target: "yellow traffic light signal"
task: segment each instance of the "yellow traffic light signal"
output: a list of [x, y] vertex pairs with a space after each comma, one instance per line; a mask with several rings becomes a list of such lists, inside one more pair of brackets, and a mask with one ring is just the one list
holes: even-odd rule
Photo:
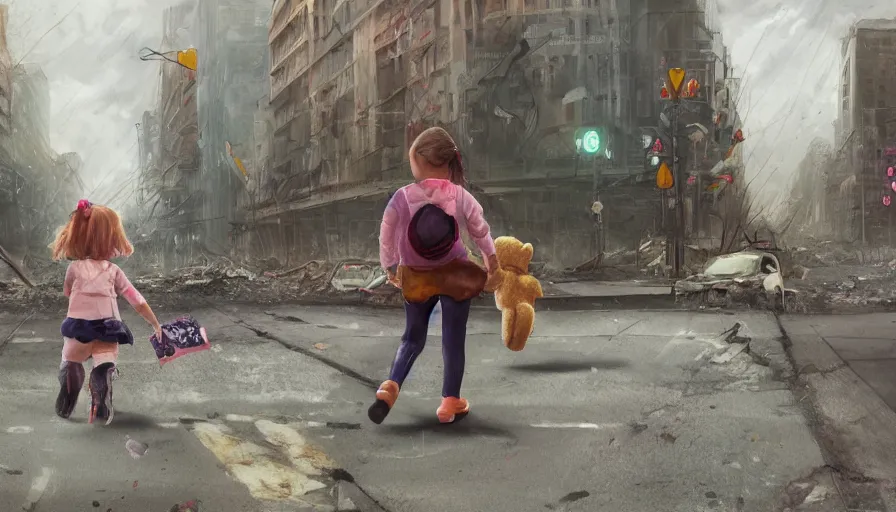
[[661, 163], [656, 175], [656, 183], [658, 188], [662, 190], [666, 190], [672, 188], [674, 182], [671, 170], [668, 165], [665, 161], [661, 162]]
[[685, 74], [685, 70], [681, 68], [670, 68], [667, 74], [669, 79], [668, 84], [671, 89], [671, 94], [674, 99], [680, 98], [684, 82]]

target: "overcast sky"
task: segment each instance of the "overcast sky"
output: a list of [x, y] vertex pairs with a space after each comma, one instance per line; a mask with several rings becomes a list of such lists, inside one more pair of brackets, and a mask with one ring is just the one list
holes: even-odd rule
[[[153, 102], [157, 85], [157, 66], [137, 59], [138, 50], [145, 46], [156, 48], [160, 40], [162, 8], [173, 0], [12, 0], [9, 34], [11, 48], [18, 59], [41, 64], [50, 80], [52, 105], [51, 140], [57, 152], [78, 151], [85, 160], [87, 186], [95, 185], [106, 176], [126, 176], [135, 161], [136, 140], [135, 123]], [[809, 142], [817, 136], [832, 138], [836, 103], [837, 71], [840, 62], [839, 39], [857, 17], [896, 17], [896, 2], [879, 0], [719, 0], [722, 31], [744, 80], [744, 90], [739, 106], [746, 123], [748, 173], [759, 174], [756, 184], [767, 184], [761, 193], [769, 202], [789, 182], [791, 173], [801, 159]], [[50, 29], [71, 12], [55, 29]]]
[[[134, 167], [137, 156], [135, 123], [152, 104], [157, 90], [158, 68], [156, 64], [141, 61], [137, 58], [140, 49], [146, 46], [157, 48], [161, 37], [162, 9], [170, 0], [15, 0], [11, 3], [8, 37], [14, 59], [40, 64], [49, 79], [51, 99], [51, 141], [56, 152], [77, 151], [85, 161], [84, 178], [89, 190], [103, 182], [107, 185], [118, 184]], [[114, 191], [105, 186], [106, 194], [95, 192], [90, 199], [99, 202], [109, 202]]]
[[733, 52], [733, 62], [742, 76], [745, 90], [739, 105], [740, 112], [745, 121], [747, 168], [748, 179], [753, 178], [761, 200], [768, 204], [777, 204], [781, 196], [789, 197], [789, 186], [795, 169], [805, 154], [808, 144], [817, 137], [833, 140], [833, 122], [836, 116], [838, 77], [841, 61], [840, 40], [854, 21], [864, 18], [896, 18], [896, 3], [891, 0], [743, 0], [719, 0], [724, 38]]

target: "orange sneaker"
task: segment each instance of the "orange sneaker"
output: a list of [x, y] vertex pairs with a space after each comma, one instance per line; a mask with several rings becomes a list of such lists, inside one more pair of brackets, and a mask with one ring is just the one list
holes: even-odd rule
[[452, 423], [461, 419], [469, 413], [470, 407], [469, 403], [466, 399], [454, 397], [444, 397], [439, 408], [437, 410], [437, 415], [440, 423]]
[[372, 404], [368, 410], [368, 416], [371, 421], [377, 424], [381, 424], [387, 416], [398, 397], [400, 389], [399, 385], [395, 381], [387, 380], [381, 384], [376, 393], [376, 401]]

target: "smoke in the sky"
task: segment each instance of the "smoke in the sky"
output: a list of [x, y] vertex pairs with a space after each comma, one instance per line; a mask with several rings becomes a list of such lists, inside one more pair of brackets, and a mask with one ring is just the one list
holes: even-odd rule
[[[142, 46], [157, 47], [161, 38], [162, 9], [172, 0], [16, 0], [11, 6], [10, 43], [16, 56], [26, 61], [42, 65], [51, 84], [52, 114], [51, 139], [57, 152], [78, 151], [85, 160], [85, 181], [92, 187], [124, 179], [133, 168], [137, 149], [135, 124], [155, 100], [158, 78], [158, 65], [141, 61], [136, 57]], [[743, 78], [744, 91], [739, 103], [747, 137], [748, 174], [768, 204], [776, 200], [779, 193], [786, 193], [793, 173], [809, 142], [818, 136], [833, 139], [838, 70], [840, 66], [840, 39], [854, 20], [861, 18], [896, 17], [896, 4], [879, 0], [719, 0], [722, 31], [732, 53], [734, 64]], [[70, 12], [57, 28], [49, 30]]]

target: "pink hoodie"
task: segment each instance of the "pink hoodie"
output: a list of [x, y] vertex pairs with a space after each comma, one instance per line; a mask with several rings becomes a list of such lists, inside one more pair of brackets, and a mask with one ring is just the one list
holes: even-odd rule
[[495, 248], [488, 223], [484, 219], [482, 207], [474, 197], [462, 187], [447, 180], [439, 179], [428, 179], [401, 188], [394, 194], [386, 208], [381, 226], [380, 237], [380, 259], [382, 267], [386, 269], [399, 264], [414, 267], [437, 267], [459, 258], [467, 259], [467, 252], [462, 240], [458, 241], [447, 255], [438, 260], [427, 260], [416, 253], [411, 247], [406, 237], [408, 226], [415, 213], [426, 204], [433, 204], [443, 209], [447, 214], [455, 216], [462, 231], [467, 231], [481, 252], [487, 267], [489, 257], [495, 254]]
[[121, 319], [116, 296], [122, 295], [134, 308], [146, 302], [142, 296], [133, 286], [120, 268], [110, 261], [85, 259], [73, 261], [68, 267], [64, 282], [64, 295], [70, 299], [67, 317], [88, 320], [97, 320], [109, 318]]

